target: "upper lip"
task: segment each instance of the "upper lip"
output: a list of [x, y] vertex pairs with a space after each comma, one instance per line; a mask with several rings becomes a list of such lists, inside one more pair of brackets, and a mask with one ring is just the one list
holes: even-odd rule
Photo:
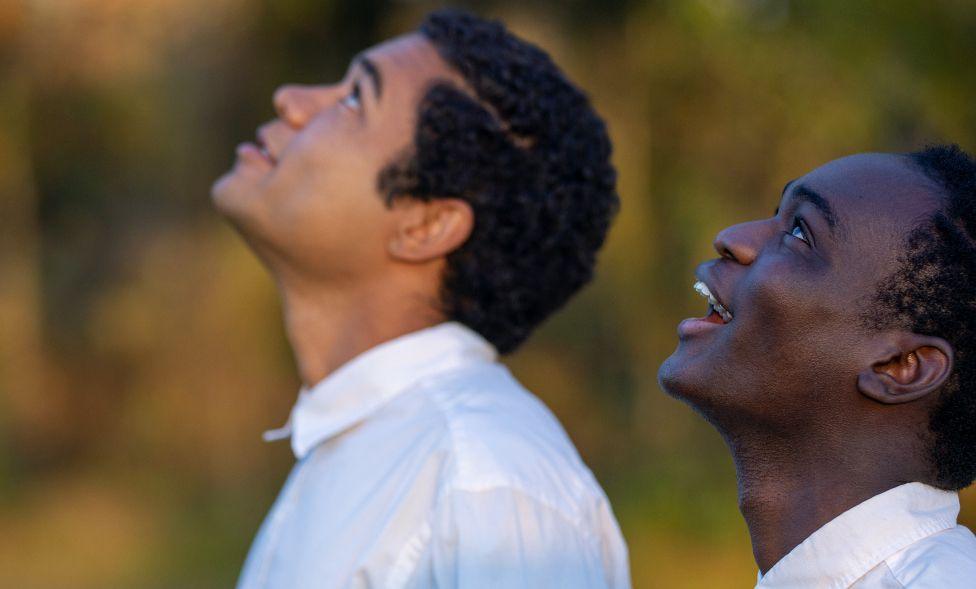
[[725, 298], [720, 293], [718, 289], [715, 285], [715, 282], [706, 270], [707, 269], [703, 265], [696, 270], [695, 275], [697, 280], [701, 282], [707, 287], [709, 292], [716, 302], [720, 304], [728, 313], [734, 317], [735, 312], [733, 308], [727, 303]]

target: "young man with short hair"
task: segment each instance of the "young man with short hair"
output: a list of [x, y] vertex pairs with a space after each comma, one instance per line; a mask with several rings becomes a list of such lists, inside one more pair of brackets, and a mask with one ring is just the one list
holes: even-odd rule
[[833, 161], [788, 184], [773, 217], [735, 225], [721, 232], [713, 242], [720, 257], [698, 267], [696, 289], [708, 299], [708, 315], [680, 323], [678, 348], [660, 368], [660, 381], [667, 392], [689, 403], [718, 429], [730, 447], [737, 468], [740, 509], [748, 525], [763, 588], [970, 588], [976, 586], [976, 537], [955, 521], [959, 510], [958, 492], [976, 479], [976, 161], [956, 147], [941, 146], [906, 155], [860, 154]]
[[430, 14], [417, 31], [372, 47], [355, 58], [345, 79], [333, 85], [281, 87], [273, 96], [278, 118], [260, 128], [257, 143], [239, 146], [236, 166], [213, 186], [214, 201], [272, 273], [282, 296], [286, 329], [304, 386], [286, 427], [270, 437], [289, 436], [298, 462], [254, 543], [239, 581], [239, 588], [440, 587], [629, 587], [626, 549], [606, 498], [554, 416], [495, 359], [517, 348], [533, 329], [591, 279], [596, 258], [618, 204], [606, 128], [583, 95], [538, 48], [513, 36], [501, 25], [455, 11]]

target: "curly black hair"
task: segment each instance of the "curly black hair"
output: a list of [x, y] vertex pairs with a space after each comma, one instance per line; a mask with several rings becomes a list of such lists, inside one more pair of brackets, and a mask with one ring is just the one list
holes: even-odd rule
[[411, 152], [386, 166], [379, 175], [379, 189], [389, 204], [401, 197], [428, 199], [450, 197], [464, 199], [473, 209], [475, 221], [470, 239], [448, 256], [440, 297], [445, 315], [478, 331], [503, 354], [514, 350], [544, 320], [592, 278], [596, 257], [619, 205], [615, 170], [610, 161], [611, 145], [603, 120], [596, 114], [585, 94], [569, 81], [543, 50], [511, 34], [500, 22], [484, 20], [461, 11], [447, 10], [430, 13], [419, 28], [449, 66], [461, 74], [468, 88], [438, 82], [427, 91], [419, 107], [419, 118]]
[[952, 345], [955, 354], [954, 369], [940, 391], [940, 397], [929, 418], [929, 436], [936, 486], [949, 490], [962, 489], [976, 480], [976, 161], [956, 145], [938, 145], [907, 154], [908, 161], [941, 188], [944, 203], [936, 212], [909, 233], [899, 268], [879, 286], [875, 308], [866, 319], [880, 328], [894, 327], [944, 338]]

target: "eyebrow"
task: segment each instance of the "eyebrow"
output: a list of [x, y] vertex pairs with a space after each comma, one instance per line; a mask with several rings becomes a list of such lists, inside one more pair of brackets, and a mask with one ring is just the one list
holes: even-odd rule
[[[825, 219], [832, 233], [837, 224], [837, 217], [835, 211], [828, 201], [817, 192], [805, 184], [799, 184], [794, 189], [792, 193], [792, 199], [798, 203], [807, 202], [817, 208]], [[791, 187], [796, 181], [794, 180], [787, 183], [784, 187], [782, 196], [786, 196]], [[776, 208], [775, 214], [779, 214], [779, 207]]]
[[374, 62], [363, 54], [360, 54], [353, 58], [353, 64], [361, 66], [371, 81], [377, 99], [381, 98], [382, 94], [382, 76], [379, 69]]

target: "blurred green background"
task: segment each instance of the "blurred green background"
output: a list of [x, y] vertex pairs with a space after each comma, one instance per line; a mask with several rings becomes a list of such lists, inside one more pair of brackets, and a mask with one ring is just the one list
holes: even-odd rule
[[[0, 6], [0, 512], [0, 586], [21, 588], [230, 587], [259, 525], [293, 461], [287, 443], [264, 444], [259, 432], [283, 424], [298, 386], [271, 281], [235, 234], [211, 211], [210, 183], [232, 164], [234, 146], [272, 115], [269, 96], [280, 83], [335, 81], [358, 50], [414, 27], [432, 3], [370, 0], [5, 0]], [[685, 406], [662, 395], [655, 380], [658, 364], [674, 349], [676, 321], [704, 309], [691, 288], [693, 266], [711, 255], [710, 238], [725, 225], [772, 213], [783, 183], [833, 158], [864, 150], [905, 150], [945, 138], [976, 148], [976, 1], [845, 0], [512, 1], [465, 4], [483, 14], [503, 18], [513, 29], [546, 48], [589, 93], [609, 122], [624, 205], [602, 259], [598, 280], [507, 361], [524, 382], [552, 407], [605, 487], [629, 542], [635, 587], [750, 587], [756, 577], [748, 537], [737, 510], [733, 468], [720, 438]], [[976, 492], [964, 491], [963, 522], [976, 525]]]

